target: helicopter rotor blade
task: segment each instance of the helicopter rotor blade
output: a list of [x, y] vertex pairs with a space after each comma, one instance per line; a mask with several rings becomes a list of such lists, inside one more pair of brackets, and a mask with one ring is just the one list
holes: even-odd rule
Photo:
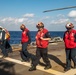
[[60, 8], [49, 10], [43, 11], [43, 13], [48, 12], [60, 10], [71, 9], [72, 8], [76, 8], [76, 6], [70, 6], [68, 7]]

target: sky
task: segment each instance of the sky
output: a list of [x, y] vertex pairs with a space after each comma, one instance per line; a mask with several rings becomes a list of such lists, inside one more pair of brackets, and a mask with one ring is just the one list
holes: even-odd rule
[[68, 22], [72, 22], [74, 25], [75, 30], [76, 28], [76, 8], [69, 9], [63, 10], [54, 11], [50, 12], [43, 13], [43, 11], [48, 10], [59, 8], [62, 8], [70, 6], [76, 6], [76, 0], [0, 0], [0, 26], [1, 26], [9, 30], [10, 31], [20, 31], [20, 26], [21, 24], [25, 24], [27, 28], [31, 31], [35, 31], [37, 30], [36, 26], [38, 22], [42, 22], [44, 23], [44, 27], [48, 29], [50, 31], [65, 31], [66, 29], [65, 30], [65, 26]]

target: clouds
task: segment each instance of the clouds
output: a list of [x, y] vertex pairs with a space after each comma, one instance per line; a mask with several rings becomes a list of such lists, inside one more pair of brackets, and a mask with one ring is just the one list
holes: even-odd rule
[[27, 22], [34, 21], [30, 19], [32, 17], [33, 19], [34, 15], [35, 14], [24, 14], [23, 17], [18, 18], [8, 17], [4, 18], [0, 18], [0, 22], [4, 24], [18, 24]]
[[64, 25], [68, 22], [73, 22], [75, 25], [76, 19], [76, 10], [73, 10], [67, 13], [69, 14], [66, 15], [62, 14], [58, 14], [55, 16], [51, 16], [53, 15], [47, 16], [48, 15], [44, 16], [40, 16], [40, 17], [33, 13], [27, 13], [25, 14], [21, 17], [8, 17], [2, 18], [1, 16], [0, 21], [0, 25], [8, 29], [9, 30], [18, 30], [16, 31], [21, 30], [19, 28], [22, 23], [26, 25], [29, 29], [33, 31], [34, 30], [36, 30], [36, 25], [38, 21], [42, 21], [45, 25], [45, 27], [46, 27], [50, 30], [55, 30], [55, 26], [58, 30], [66, 30], [64, 28], [65, 26]]
[[59, 25], [64, 24], [68, 22], [72, 22], [76, 25], [75, 21], [76, 23], [76, 10], [73, 10], [71, 11], [67, 14], [66, 15], [60, 14], [57, 15], [55, 19], [55, 16], [50, 22], [50, 24], [57, 25]]
[[35, 14], [30, 13], [32, 14], [24, 14], [22, 17], [18, 18], [8, 17], [4, 18], [0, 18], [0, 22], [4, 23], [7, 22], [11, 22], [16, 24], [28, 21], [32, 16], [33, 19], [34, 15]]
[[76, 18], [76, 10], [71, 10], [73, 11], [69, 12], [68, 16], [74, 18]]
[[23, 17], [34, 17], [34, 14], [30, 13], [32, 14], [26, 13], [28, 14], [24, 14]]
[[49, 23], [52, 24], [57, 25], [65, 23], [69, 21], [69, 19], [61, 19], [57, 20], [53, 20]]
[[[23, 16], [19, 18], [17, 17], [8, 17], [2, 18], [1, 16], [0, 21], [0, 26], [4, 26], [2, 27], [6, 28], [11, 31], [12, 30], [17, 30], [17, 31], [21, 29], [19, 28], [22, 23], [27, 25], [27, 27], [32, 24], [33, 25], [35, 21], [34, 22], [33, 16], [34, 18], [34, 14], [30, 13], [32, 14], [26, 14]], [[31, 19], [31, 17], [32, 17], [32, 18]]]
[[16, 18], [8, 17], [6, 18], [1, 18], [0, 21], [1, 23], [8, 24], [18, 24], [28, 20], [28, 18]]

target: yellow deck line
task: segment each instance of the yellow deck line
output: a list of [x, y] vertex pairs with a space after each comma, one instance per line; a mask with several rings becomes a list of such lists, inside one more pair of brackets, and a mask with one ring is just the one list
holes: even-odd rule
[[[58, 75], [64, 75], [64, 73], [57, 71], [52, 69], [44, 70], [44, 67], [38, 65], [37, 68], [37, 69], [51, 74]], [[3, 59], [7, 60], [18, 64], [19, 64], [30, 67], [31, 64], [27, 62], [22, 62], [19, 60], [8, 57]], [[0, 54], [0, 59], [2, 57]]]

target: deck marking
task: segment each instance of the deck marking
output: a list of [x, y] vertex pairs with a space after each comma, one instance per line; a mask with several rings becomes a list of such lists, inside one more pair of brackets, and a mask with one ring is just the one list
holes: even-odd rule
[[[38, 65], [37, 68], [38, 70], [42, 71], [56, 75], [63, 75], [63, 73], [52, 69], [44, 70], [44, 67]], [[30, 63], [26, 62], [22, 62], [19, 60], [8, 57], [4, 58], [2, 59], [4, 59], [12, 62], [26, 66], [30, 67], [32, 65]], [[2, 57], [0, 54], [0, 59]]]
[[72, 69], [66, 72], [65, 71], [65, 75], [76, 75], [76, 69]]

